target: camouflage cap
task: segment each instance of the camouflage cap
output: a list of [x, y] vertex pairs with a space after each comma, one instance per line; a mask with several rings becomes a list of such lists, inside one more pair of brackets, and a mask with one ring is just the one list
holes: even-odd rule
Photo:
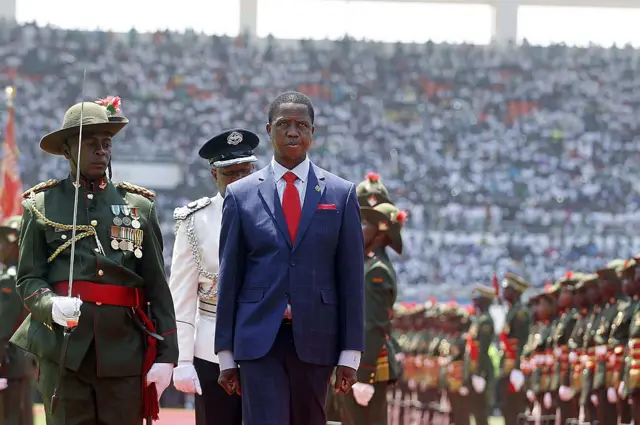
[[20, 231], [21, 227], [22, 220], [22, 216], [17, 215], [10, 217], [4, 221], [0, 227], [0, 236], [11, 243], [18, 241], [18, 235]]
[[482, 298], [484, 298], [488, 300], [492, 300], [495, 299], [496, 295], [494, 289], [490, 287], [483, 285], [476, 285], [473, 289], [471, 295], [473, 299]]
[[502, 285], [503, 288], [509, 287], [515, 290], [521, 294], [525, 292], [530, 286], [530, 283], [523, 278], [507, 271], [503, 280]]
[[356, 192], [360, 206], [368, 207], [372, 208], [381, 203], [391, 203], [388, 190], [381, 182], [380, 174], [370, 172], [365, 176], [365, 180], [359, 183], [356, 188]]

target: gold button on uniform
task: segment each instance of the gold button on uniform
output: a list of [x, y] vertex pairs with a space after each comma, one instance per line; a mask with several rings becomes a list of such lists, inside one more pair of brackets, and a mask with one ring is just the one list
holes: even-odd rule
[[90, 224], [93, 226], [97, 226], [98, 223], [97, 220], [92, 220]]
[[104, 271], [103, 270], [99, 270], [98, 273], [99, 276], [103, 276], [104, 275]]

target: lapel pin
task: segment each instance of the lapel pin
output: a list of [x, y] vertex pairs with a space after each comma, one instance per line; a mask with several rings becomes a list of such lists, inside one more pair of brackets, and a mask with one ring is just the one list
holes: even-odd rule
[[316, 185], [315, 188], [316, 191], [319, 192], [320, 192], [321, 189], [319, 185]]

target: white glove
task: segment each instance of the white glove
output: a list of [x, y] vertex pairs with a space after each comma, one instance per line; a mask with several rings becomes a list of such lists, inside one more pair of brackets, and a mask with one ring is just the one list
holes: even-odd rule
[[524, 376], [521, 370], [513, 369], [510, 373], [509, 379], [516, 392], [520, 391], [520, 390], [524, 384]]
[[600, 345], [595, 347], [595, 352], [596, 356], [605, 356], [607, 353], [607, 346], [605, 345]]
[[469, 392], [468, 388], [464, 386], [459, 389], [459, 394], [462, 396], [466, 396], [470, 393]]
[[481, 377], [476, 375], [472, 375], [471, 379], [472, 381], [472, 385], [476, 393], [482, 393], [484, 390], [486, 386], [486, 381], [485, 379]]
[[409, 379], [408, 382], [408, 386], [410, 390], [415, 391], [417, 388], [417, 384], [415, 380], [411, 379]]
[[609, 403], [614, 404], [617, 402], [618, 398], [616, 392], [616, 391], [613, 387], [609, 387], [607, 391], [607, 401], [608, 399]]
[[150, 384], [155, 383], [158, 398], [158, 402], [162, 394], [166, 388], [170, 385], [173, 368], [173, 364], [167, 363], [154, 363], [149, 371], [147, 375], [147, 385], [152, 385]]
[[202, 395], [201, 385], [195, 368], [191, 362], [180, 363], [173, 370], [173, 380], [175, 388], [179, 391], [186, 393], [195, 393]]
[[577, 353], [572, 351], [572, 352], [569, 353], [569, 361], [572, 363], [574, 363], [578, 361], [578, 357]]
[[620, 398], [623, 398], [623, 394], [624, 394], [626, 388], [625, 383], [623, 380], [622, 382], [620, 382], [618, 389], [618, 394]]
[[403, 362], [405, 357], [404, 353], [400, 352], [395, 355], [396, 362], [397, 361], [401, 363]]
[[368, 406], [369, 403], [374, 394], [375, 390], [373, 386], [369, 384], [358, 382], [356, 382], [352, 387], [353, 396], [358, 404], [364, 407]]
[[552, 399], [551, 394], [547, 392], [547, 393], [544, 394], [543, 399], [543, 404], [546, 409], [550, 409], [552, 405]]
[[8, 380], [5, 378], [0, 378], [0, 392], [8, 387]]
[[71, 328], [77, 326], [80, 315], [80, 309], [82, 302], [79, 298], [56, 296], [52, 298], [52, 317], [53, 321], [62, 326]]
[[558, 394], [559, 394], [560, 401], [561, 400], [565, 402], [569, 401], [570, 400], [574, 397], [575, 393], [575, 392], [572, 388], [562, 385], [564, 386], [560, 386]]
[[590, 396], [590, 400], [594, 407], [598, 407], [599, 403], [599, 401], [597, 395], [593, 394]]
[[535, 393], [531, 390], [527, 390], [527, 391], [526, 395], [528, 400], [533, 403], [536, 399], [536, 397]]

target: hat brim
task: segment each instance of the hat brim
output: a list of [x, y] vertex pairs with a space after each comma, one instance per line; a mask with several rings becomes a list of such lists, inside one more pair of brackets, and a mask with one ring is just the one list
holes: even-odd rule
[[214, 168], [222, 168], [230, 166], [235, 165], [246, 163], [252, 163], [257, 162], [257, 157], [253, 155], [250, 156], [237, 158], [221, 161], [215, 161], [210, 165]]
[[[80, 127], [78, 126], [68, 128], [55, 131], [44, 136], [40, 142], [40, 148], [46, 152], [55, 155], [63, 155], [62, 147], [67, 140], [68, 139], [79, 134]], [[90, 131], [93, 133], [106, 132], [114, 136], [124, 128], [128, 123], [128, 119], [124, 121], [116, 121], [104, 123], [88, 124], [83, 125], [83, 130]]]
[[[403, 248], [403, 242], [401, 232], [401, 226], [396, 223], [389, 223], [389, 228], [385, 231], [390, 239], [390, 247], [400, 255], [402, 254]], [[361, 217], [365, 219], [366, 221], [376, 225], [382, 221], [389, 221], [388, 217], [373, 208], [366, 206], [360, 206], [361, 213]]]

